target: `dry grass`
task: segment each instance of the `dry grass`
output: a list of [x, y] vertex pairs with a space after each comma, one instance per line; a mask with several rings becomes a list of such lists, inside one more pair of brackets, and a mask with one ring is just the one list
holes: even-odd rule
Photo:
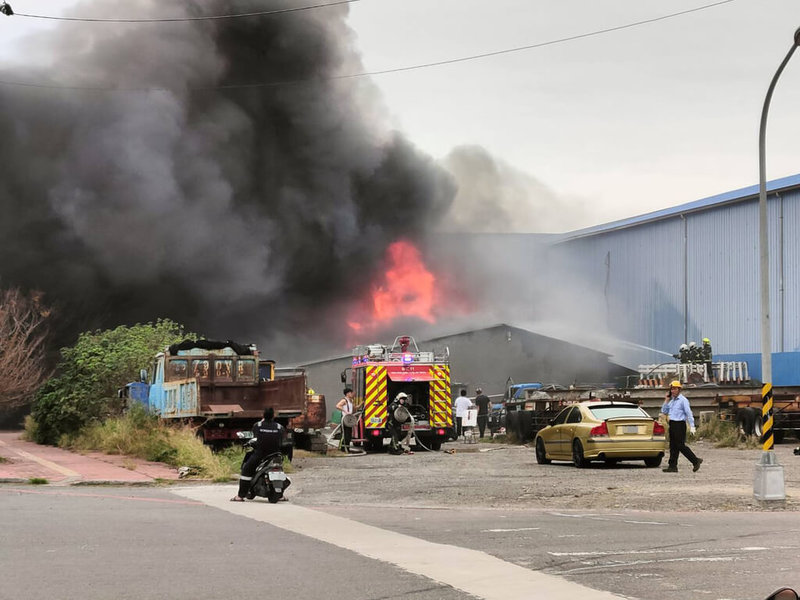
[[760, 447], [760, 442], [757, 436], [743, 436], [740, 432], [738, 426], [732, 422], [715, 419], [711, 419], [697, 428], [697, 432], [694, 437], [709, 440], [716, 448], [731, 448], [752, 449]]
[[122, 417], [109, 419], [101, 423], [96, 423], [84, 428], [77, 435], [61, 438], [59, 445], [76, 451], [98, 451], [114, 455], [124, 455], [167, 464], [177, 467], [187, 466], [192, 468], [200, 477], [217, 481], [228, 481], [234, 473], [238, 473], [242, 455], [242, 448], [233, 448], [215, 455], [209, 447], [205, 446], [191, 427], [168, 427], [155, 417], [145, 414], [141, 408], [134, 407]]

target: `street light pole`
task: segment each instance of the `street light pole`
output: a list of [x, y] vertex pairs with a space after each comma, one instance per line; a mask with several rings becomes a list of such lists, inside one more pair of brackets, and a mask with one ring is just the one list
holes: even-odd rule
[[768, 227], [766, 185], [766, 157], [765, 148], [767, 116], [773, 92], [779, 78], [800, 43], [800, 27], [795, 31], [793, 44], [774, 75], [767, 92], [762, 110], [759, 133], [759, 254], [761, 321], [761, 352], [762, 392], [763, 450], [761, 460], [756, 466], [756, 475], [754, 481], [754, 496], [760, 500], [785, 500], [783, 469], [778, 463], [773, 451], [774, 441], [773, 432], [771, 337], [770, 320]]
[[769, 86], [762, 110], [759, 134], [759, 225], [761, 322], [762, 382], [772, 382], [771, 361], [771, 333], [769, 319], [769, 291], [768, 230], [766, 194], [766, 154], [765, 149], [767, 116], [773, 92], [779, 78], [788, 62], [800, 43], [800, 28], [794, 33], [794, 42], [792, 46], [776, 72]]

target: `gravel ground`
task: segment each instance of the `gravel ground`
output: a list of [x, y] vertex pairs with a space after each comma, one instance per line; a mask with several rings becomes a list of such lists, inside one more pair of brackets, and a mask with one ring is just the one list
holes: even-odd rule
[[746, 511], [777, 510], [800, 511], [800, 456], [792, 454], [797, 442], [775, 446], [775, 454], [784, 471], [786, 502], [761, 504], [753, 498], [755, 467], [763, 452], [759, 449], [719, 449], [700, 440], [689, 445], [704, 462], [701, 469], [695, 474], [687, 460], [681, 456], [678, 474], [663, 473], [661, 468], [648, 468], [640, 461], [609, 466], [593, 463], [588, 469], [577, 469], [570, 463], [537, 464], [532, 446], [518, 446], [493, 443], [469, 444], [454, 442], [443, 445], [443, 452], [426, 452], [397, 456], [386, 454], [347, 455], [333, 449], [327, 456], [298, 453], [294, 461], [292, 500], [300, 504], [317, 505], [349, 503], [414, 506], [476, 506], [534, 508], [611, 509], [686, 511]]

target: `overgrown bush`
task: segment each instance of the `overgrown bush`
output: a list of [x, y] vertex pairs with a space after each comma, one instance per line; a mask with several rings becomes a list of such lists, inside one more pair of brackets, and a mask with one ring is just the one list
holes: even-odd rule
[[123, 326], [111, 330], [82, 333], [74, 346], [61, 350], [61, 360], [54, 376], [45, 383], [36, 395], [31, 415], [37, 426], [29, 431], [30, 438], [39, 443], [56, 444], [62, 436], [75, 434], [86, 425], [101, 422], [111, 416], [120, 415], [122, 407], [116, 391], [129, 382], [138, 380], [140, 370], [149, 366], [155, 354], [170, 344], [178, 342], [193, 334], [185, 334], [182, 326], [169, 320], [160, 320], [155, 323], [138, 324], [131, 327]]
[[720, 448], [758, 448], [760, 444], [757, 436], [744, 436], [740, 431], [738, 426], [734, 423], [730, 421], [723, 421], [719, 419], [710, 419], [698, 427], [695, 437], [702, 438], [712, 442], [715, 447]]

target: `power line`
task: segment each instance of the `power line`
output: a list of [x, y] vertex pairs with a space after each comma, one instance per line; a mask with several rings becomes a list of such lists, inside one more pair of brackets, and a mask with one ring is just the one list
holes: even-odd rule
[[[209, 91], [279, 87], [307, 83], [315, 83], [375, 76], [435, 67], [482, 59], [554, 45], [601, 35], [670, 19], [734, 2], [736, 0], [721, 0], [717, 2], [690, 9], [635, 22], [544, 42], [463, 57], [388, 69], [325, 77], [271, 82], [263, 82], [187, 88], [191, 91]], [[53, 89], [85, 91], [131, 91], [146, 92], [171, 91], [167, 88], [144, 88], [67, 86], [19, 82], [0, 80], [0, 85]]]
[[361, 0], [338, 0], [333, 2], [306, 6], [247, 13], [207, 16], [172, 18], [132, 19], [115, 19], [68, 17], [30, 14], [15, 12], [15, 16], [39, 19], [79, 22], [128, 23], [152, 23], [196, 21], [230, 19], [274, 15], [315, 9], [354, 3]]
[[331, 79], [341, 79], [355, 77], [380, 75], [459, 63], [544, 47], [618, 31], [673, 18], [730, 3], [736, 0], [721, 0], [721, 1], [706, 5], [649, 19], [581, 34], [534, 44], [495, 51], [486, 53], [451, 59], [383, 70], [357, 74], [331, 77]]

